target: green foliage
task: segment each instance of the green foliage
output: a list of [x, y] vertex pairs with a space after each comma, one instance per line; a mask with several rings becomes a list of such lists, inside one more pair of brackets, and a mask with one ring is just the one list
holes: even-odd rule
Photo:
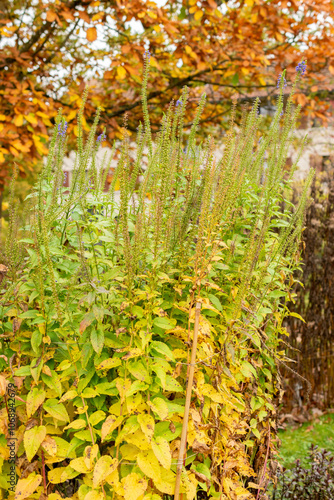
[[281, 441], [281, 446], [279, 452], [279, 462], [287, 468], [291, 468], [297, 459], [303, 461], [308, 457], [310, 445], [315, 445], [321, 448], [324, 448], [334, 454], [334, 414], [325, 414], [312, 421], [306, 422], [296, 428], [288, 427], [284, 430], [279, 430], [278, 435]]
[[[95, 140], [99, 113], [85, 141], [81, 127], [85, 98], [79, 116], [78, 150], [71, 189], [63, 189], [62, 161], [66, 146], [61, 115], [57, 120], [48, 160], [29, 199], [31, 208], [26, 225], [19, 230], [19, 244], [13, 234], [1, 261], [9, 268], [1, 287], [1, 339], [4, 356], [0, 360], [4, 385], [9, 379], [17, 385], [18, 455], [21, 459], [17, 494], [47, 493], [54, 500], [61, 494], [81, 499], [157, 500], [174, 493], [175, 473], [180, 441], [196, 302], [201, 303], [198, 349], [181, 491], [190, 500], [201, 490], [210, 498], [253, 498], [257, 482], [263, 484], [262, 466], [267, 452], [271, 452], [276, 434], [275, 399], [281, 387], [276, 365], [284, 359], [280, 338], [295, 269], [298, 265], [298, 248], [310, 175], [297, 207], [288, 201], [291, 181], [284, 173], [285, 158], [298, 112], [288, 103], [287, 113], [282, 120], [282, 89], [278, 98], [277, 112], [267, 135], [257, 144], [258, 101], [238, 130], [232, 120], [221, 161], [215, 159], [213, 142], [209, 136], [202, 146], [196, 142], [196, 132], [206, 97], [202, 97], [194, 123], [187, 138], [182, 129], [189, 91], [185, 87], [179, 107], [171, 103], [162, 120], [161, 131], [152, 143], [145, 85], [143, 89], [144, 125], [139, 128], [135, 163], [131, 166], [126, 126], [119, 161], [109, 193], [103, 194], [105, 164], [98, 168], [95, 158], [98, 145]], [[7, 416], [5, 406], [1, 411], [1, 449], [4, 454]], [[114, 200], [117, 180], [120, 186], [120, 201]], [[27, 470], [27, 463], [32, 461], [34, 473]], [[137, 189], [136, 179], [139, 173], [143, 178]]]

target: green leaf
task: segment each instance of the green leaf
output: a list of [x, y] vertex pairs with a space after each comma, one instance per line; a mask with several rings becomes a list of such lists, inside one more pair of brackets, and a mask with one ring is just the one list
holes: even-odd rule
[[43, 373], [42, 372], [41, 377], [43, 381], [48, 387], [56, 392], [59, 397], [62, 395], [62, 387], [58, 374], [53, 370], [51, 370], [51, 376], [49, 376]]
[[165, 317], [156, 317], [153, 322], [153, 325], [164, 330], [174, 329], [172, 328], [174, 328], [176, 324], [176, 320]]
[[162, 421], [164, 422], [160, 422], [156, 423], [154, 436], [157, 437], [159, 436], [164, 438], [169, 442], [174, 440], [180, 436], [182, 431], [182, 423], [178, 422], [170, 423], [172, 422], [166, 421]]
[[91, 335], [90, 337], [93, 348], [96, 353], [100, 354], [103, 348], [104, 344], [104, 333], [102, 329], [98, 327], [98, 328], [92, 330]]
[[142, 391], [146, 391], [149, 387], [149, 385], [142, 381], [137, 380], [133, 382], [130, 387], [126, 393], [126, 397], [129, 397], [138, 392]]
[[167, 375], [166, 378], [166, 384], [165, 388], [167, 391], [178, 392], [183, 392], [183, 388], [182, 387], [176, 379], [169, 375]]
[[174, 355], [168, 346], [162, 342], [158, 341], [152, 341], [150, 344], [150, 350], [153, 355], [154, 354], [154, 350], [173, 361], [175, 361]]
[[232, 79], [232, 85], [238, 85], [239, 81], [239, 74], [237, 73], [235, 73]]
[[37, 318], [35, 317], [39, 316], [43, 317], [42, 316], [40, 312], [35, 310], [29, 310], [19, 315], [18, 318], [22, 319], [26, 319]]
[[211, 474], [209, 469], [208, 466], [202, 463], [198, 463], [194, 468], [198, 473], [202, 474], [210, 480], [211, 480]]
[[221, 312], [223, 309], [221, 303], [218, 298], [214, 295], [213, 294], [209, 294], [208, 297], [209, 298], [211, 303], [214, 305], [217, 310]]
[[250, 378], [252, 377], [252, 374], [256, 379], [257, 377], [257, 373], [255, 369], [252, 364], [246, 361], [244, 361], [241, 366], [241, 372], [245, 377]]
[[43, 405], [44, 410], [57, 420], [68, 422], [70, 421], [70, 420], [69, 416], [65, 407], [62, 403], [60, 403], [55, 399], [48, 399]]
[[14, 371], [15, 376], [20, 377], [24, 377], [29, 376], [31, 375], [31, 371], [30, 366], [23, 366]]

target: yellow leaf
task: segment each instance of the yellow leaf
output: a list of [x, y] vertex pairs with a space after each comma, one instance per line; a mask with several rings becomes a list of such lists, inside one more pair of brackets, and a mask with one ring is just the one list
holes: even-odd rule
[[225, 477], [222, 482], [223, 484], [223, 488], [225, 492], [229, 497], [230, 495], [230, 490], [234, 491], [234, 485], [233, 481], [229, 478]]
[[[114, 490], [118, 493], [117, 489], [122, 488], [119, 481], [119, 475], [117, 467], [110, 475], [106, 477], [105, 481], [110, 485], [114, 487]], [[121, 492], [124, 493], [124, 491]]]
[[48, 472], [48, 480], [53, 484], [60, 484], [70, 479], [72, 479], [79, 475], [80, 473], [69, 466], [65, 467], [58, 467]]
[[197, 1], [198, 0], [189, 0], [189, 5], [191, 6], [196, 5]]
[[23, 122], [23, 120], [24, 116], [21, 114], [19, 114], [15, 116], [14, 121], [13, 121], [15, 126], [19, 127], [22, 126]]
[[109, 370], [112, 368], [119, 366], [121, 363], [121, 362], [120, 358], [108, 358], [99, 364], [96, 368], [96, 370]]
[[77, 114], [77, 111], [76, 110], [72, 110], [66, 117], [66, 121], [69, 122], [75, 118]]
[[189, 13], [192, 14], [196, 12], [197, 10], [197, 6], [194, 6], [189, 9]]
[[148, 442], [147, 438], [143, 432], [139, 429], [134, 432], [130, 434], [130, 432], [125, 438], [127, 442], [136, 446], [142, 451], [145, 451], [151, 449], [150, 443]]
[[126, 76], [126, 71], [124, 67], [122, 66], [118, 66], [117, 69], [117, 76], [119, 80], [123, 80]]
[[59, 401], [60, 403], [63, 402], [64, 402], [70, 399], [73, 400], [77, 395], [77, 391], [75, 390], [69, 390], [63, 395]]
[[44, 401], [46, 396], [45, 390], [36, 388], [35, 386], [28, 394], [26, 404], [26, 408], [27, 416], [30, 418]]
[[153, 449], [154, 454], [163, 467], [168, 470], [170, 469], [171, 465], [172, 456], [171, 455], [170, 446], [167, 440], [161, 436], [157, 436], [157, 438], [151, 441], [152, 451]]
[[96, 490], [91, 490], [91, 491], [87, 493], [84, 497], [84, 500], [103, 500], [105, 499], [105, 495], [101, 492], [99, 492]]
[[151, 479], [155, 481], [159, 482], [161, 478], [160, 470], [160, 466], [158, 461], [152, 451], [145, 451], [147, 452], [142, 452], [138, 454], [137, 458], [137, 462], [139, 467], [144, 474]]
[[91, 469], [97, 457], [99, 450], [99, 448], [97, 444], [96, 444], [92, 446], [87, 446], [84, 451], [84, 457], [85, 463], [88, 469]]
[[124, 496], [125, 500], [136, 500], [146, 491], [148, 484], [146, 480], [142, 478], [136, 473], [131, 473], [126, 476], [122, 479], [122, 483], [124, 490]]
[[209, 384], [204, 384], [201, 388], [200, 390], [201, 394], [208, 397], [213, 401], [217, 403], [223, 403], [224, 401], [223, 397], [214, 387]]
[[88, 28], [86, 32], [86, 39], [90, 42], [92, 42], [96, 40], [97, 38], [97, 31], [96, 27], [90, 27], [92, 28]]
[[157, 19], [157, 14], [155, 12], [149, 11], [148, 12], [148, 16], [152, 18], [153, 19]]
[[168, 407], [166, 402], [161, 398], [158, 397], [153, 399], [155, 400], [149, 401], [147, 403], [154, 412], [159, 416], [161, 420], [165, 420], [167, 418], [168, 414]]
[[161, 480], [154, 483], [156, 487], [160, 492], [171, 495], [174, 495], [175, 487], [175, 474], [170, 470], [165, 470], [163, 473]]
[[5, 121], [7, 117], [5, 116], [7, 115], [1, 114], [0, 115], [0, 121]]
[[104, 482], [107, 477], [116, 469], [119, 461], [115, 458], [114, 459], [107, 455], [103, 455], [105, 456], [100, 457], [96, 464], [94, 468], [93, 477], [93, 485], [96, 489], [100, 484]]
[[105, 12], [98, 12], [98, 13], [92, 16], [92, 20], [93, 22], [103, 18], [105, 14], [103, 13]]
[[57, 452], [57, 445], [55, 440], [50, 436], [46, 436], [44, 440], [41, 445], [44, 450], [45, 450], [47, 454], [53, 457], [56, 456]]
[[125, 444], [120, 447], [120, 451], [123, 458], [125, 460], [133, 461], [136, 460], [137, 455], [140, 453], [140, 449], [136, 446], [131, 444]]
[[105, 440], [108, 435], [120, 425], [123, 420], [122, 416], [117, 417], [114, 415], [109, 415], [103, 424], [101, 430], [101, 438], [102, 442]]
[[86, 426], [87, 425], [85, 420], [80, 418], [76, 420], [75, 420], [65, 427], [64, 430], [70, 429], [74, 429], [77, 430], [85, 428]]
[[139, 424], [140, 424], [142, 432], [144, 433], [148, 441], [150, 442], [153, 436], [155, 423], [154, 419], [151, 415], [145, 414], [139, 414], [137, 418]]
[[199, 10], [198, 9], [194, 16], [195, 21], [196, 20], [200, 20], [201, 19], [203, 15], [203, 11]]
[[158, 33], [162, 30], [161, 29], [159, 25], [154, 25], [154, 27], [153, 27], [156, 32]]
[[42, 481], [42, 476], [33, 472], [27, 478], [18, 480], [15, 491], [15, 500], [22, 500], [28, 497], [33, 493], [34, 493]]
[[248, 6], [252, 7], [254, 4], [254, 0], [246, 0], [245, 2], [247, 6]]
[[30, 462], [36, 453], [46, 436], [46, 426], [36, 426], [26, 431], [25, 430], [24, 439], [24, 447], [26, 452], [27, 458]]
[[162, 497], [161, 496], [154, 493], [150, 493], [144, 496], [143, 500], [162, 500]]
[[25, 115], [26, 120], [31, 124], [33, 125], [37, 125], [38, 123], [38, 121], [36, 117], [33, 113], [29, 113], [26, 117]]
[[85, 474], [91, 471], [92, 469], [92, 467], [87, 467], [84, 457], [80, 457], [71, 461], [69, 465], [70, 467], [79, 472]]

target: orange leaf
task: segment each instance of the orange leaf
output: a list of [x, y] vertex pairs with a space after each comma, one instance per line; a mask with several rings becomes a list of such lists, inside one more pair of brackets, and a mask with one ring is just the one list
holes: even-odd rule
[[49, 10], [46, 15], [46, 17], [47, 21], [51, 23], [57, 19], [57, 14], [53, 11]]
[[65, 10], [61, 12], [61, 14], [64, 19], [73, 21], [75, 18], [72, 13], [66, 10]]
[[330, 65], [329, 68], [330, 73], [333, 75], [334, 75], [334, 66]]
[[97, 31], [96, 27], [92, 27], [87, 29], [86, 36], [87, 40], [91, 42], [95, 41], [97, 38]]
[[109, 71], [105, 71], [104, 75], [104, 79], [109, 80], [113, 79], [114, 75], [113, 71], [107, 70]]
[[87, 13], [83, 11], [80, 11], [79, 13], [79, 17], [83, 20], [89, 24], [90, 24], [91, 20]]

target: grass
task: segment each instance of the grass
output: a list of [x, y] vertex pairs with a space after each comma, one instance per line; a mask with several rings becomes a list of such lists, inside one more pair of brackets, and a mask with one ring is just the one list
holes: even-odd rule
[[303, 424], [297, 428], [291, 426], [284, 430], [279, 431], [279, 437], [281, 441], [281, 446], [278, 459], [285, 467], [290, 468], [292, 467], [297, 459], [303, 460], [308, 455], [308, 451], [312, 443], [333, 453], [334, 455], [334, 414], [330, 413], [331, 414], [326, 414], [312, 421]]

